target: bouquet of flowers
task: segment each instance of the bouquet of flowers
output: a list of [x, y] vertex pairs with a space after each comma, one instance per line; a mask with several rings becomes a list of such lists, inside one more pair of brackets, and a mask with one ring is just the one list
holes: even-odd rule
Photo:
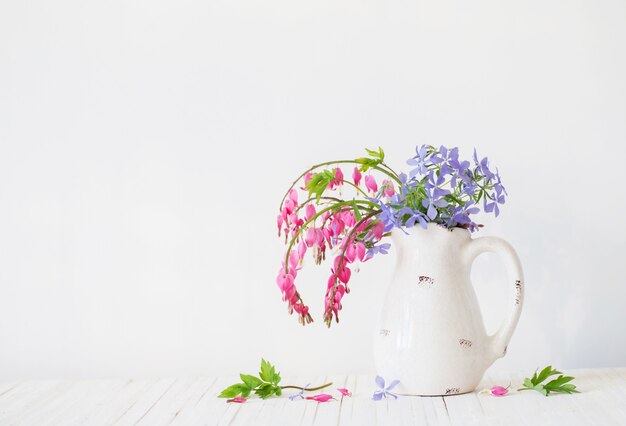
[[[334, 319], [338, 323], [343, 297], [350, 292], [348, 284], [359, 263], [367, 261], [379, 254], [386, 254], [392, 245], [383, 241], [395, 227], [401, 230], [415, 226], [427, 227], [428, 222], [449, 228], [460, 227], [473, 232], [482, 227], [471, 218], [482, 210], [499, 216], [499, 206], [505, 203], [506, 192], [497, 170], [491, 171], [487, 157], [479, 159], [475, 149], [472, 162], [460, 159], [458, 147], [451, 148], [423, 145], [416, 147], [416, 154], [406, 162], [411, 168], [409, 174], [398, 173], [385, 163], [384, 150], [366, 150], [368, 156], [351, 160], [330, 161], [312, 166], [298, 177], [287, 191], [280, 204], [280, 213], [277, 218], [278, 236], [284, 235], [287, 250], [276, 280], [290, 313], [296, 312], [299, 320], [303, 325], [314, 321], [295, 286], [295, 281], [307, 251], [311, 251], [316, 264], [320, 264], [329, 252], [333, 251], [333, 260], [325, 296], [324, 321], [329, 327]], [[346, 177], [341, 167], [353, 169], [351, 179]]]

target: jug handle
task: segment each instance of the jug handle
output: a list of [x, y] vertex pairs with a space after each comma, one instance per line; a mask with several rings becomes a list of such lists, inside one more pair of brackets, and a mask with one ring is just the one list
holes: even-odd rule
[[510, 244], [506, 241], [497, 237], [486, 236], [471, 240], [468, 251], [469, 259], [470, 264], [481, 254], [487, 252], [495, 253], [504, 262], [508, 278], [507, 285], [511, 287], [510, 296], [510, 302], [512, 306], [509, 315], [503, 322], [496, 333], [490, 337], [491, 362], [505, 355], [509, 342], [518, 322], [520, 316], [523, 303], [524, 291], [524, 281], [522, 268], [518, 255]]

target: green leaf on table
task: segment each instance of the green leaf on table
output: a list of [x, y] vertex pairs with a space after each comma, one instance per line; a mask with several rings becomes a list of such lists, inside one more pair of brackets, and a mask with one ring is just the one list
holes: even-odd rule
[[262, 380], [254, 376], [250, 375], [240, 374], [240, 377], [243, 382], [248, 388], [253, 389], [260, 385], [262, 382]]
[[252, 392], [264, 399], [274, 395], [280, 396], [282, 393], [282, 389], [279, 385], [281, 380], [280, 373], [276, 371], [275, 367], [266, 360], [262, 359], [259, 377], [245, 374], [239, 374], [243, 383], [237, 383], [226, 388], [217, 396], [220, 398], [233, 398], [240, 395], [245, 398], [249, 397]]
[[[547, 366], [537, 374], [537, 369], [531, 378], [525, 378], [523, 384], [525, 386], [517, 390], [534, 390], [541, 393], [545, 396], [548, 396], [551, 392], [560, 393], [565, 393], [569, 394], [574, 393], [578, 393], [576, 386], [570, 383], [575, 378], [570, 376], [565, 376], [559, 371], [551, 367], [553, 366]], [[544, 384], [543, 382], [550, 377], [554, 376], [558, 374], [558, 377]]]
[[255, 390], [255, 394], [260, 397], [260, 398], [265, 399], [272, 395], [276, 393], [275, 387], [273, 384], [269, 383], [263, 383]]
[[261, 364], [261, 368], [259, 376], [265, 382], [276, 384], [280, 383], [281, 377], [280, 379], [280, 374], [275, 371], [275, 367], [264, 359], [262, 359]]
[[239, 383], [230, 386], [224, 389], [218, 396], [220, 398], [233, 398], [247, 391], [248, 391], [248, 395], [250, 389], [243, 383]]

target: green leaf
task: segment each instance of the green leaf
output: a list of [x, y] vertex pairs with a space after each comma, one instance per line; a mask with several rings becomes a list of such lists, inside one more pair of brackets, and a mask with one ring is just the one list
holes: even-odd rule
[[548, 391], [541, 385], [539, 384], [535, 386], [534, 385], [533, 389], [541, 393], [545, 396], [549, 395], [548, 394]]
[[250, 375], [240, 374], [241, 379], [248, 388], [253, 389], [254, 389], [262, 383], [262, 380], [254, 376]]
[[551, 381], [546, 384], [545, 387], [549, 389], [552, 388], [557, 388], [566, 383], [574, 379], [573, 377], [566, 376], [560, 375], [558, 378]]
[[276, 384], [277, 385], [281, 380], [280, 374], [279, 372], [275, 372], [272, 378], [272, 383]]
[[552, 370], [552, 366], [547, 366], [541, 371], [534, 382], [535, 384], [543, 382], [546, 379], [551, 376], [556, 374], [560, 374], [561, 373], [556, 370]]
[[276, 396], [281, 396], [282, 394], [282, 389], [278, 386], [275, 387], [275, 392]]
[[372, 150], [365, 148], [366, 152], [372, 157], [378, 159], [380, 159], [380, 153], [377, 151]]
[[362, 216], [358, 206], [355, 200], [353, 199], [351, 202], [355, 216], [356, 220], [359, 221], [362, 219]]
[[259, 376], [265, 382], [276, 384], [280, 382], [281, 379], [279, 373], [275, 372], [275, 367], [268, 362], [262, 359], [261, 364], [261, 368]]
[[247, 398], [250, 394], [252, 390], [253, 389], [248, 388], [246, 389], [245, 390], [241, 392], [241, 396], [245, 398]]
[[275, 386], [269, 383], [265, 383], [261, 385], [255, 390], [255, 394], [259, 396], [260, 398], [265, 399], [275, 393]]
[[[552, 366], [547, 366], [537, 375], [537, 369], [531, 378], [525, 378], [523, 383], [525, 387], [518, 390], [534, 390], [541, 393], [545, 396], [548, 396], [551, 392], [562, 393], [578, 393], [575, 385], [568, 383], [575, 379], [574, 377], [561, 375], [563, 374], [557, 370], [552, 368]], [[559, 375], [557, 378], [550, 381], [548, 383], [542, 384], [546, 379], [555, 375]]]
[[261, 365], [260, 369], [259, 376], [262, 380], [266, 382], [270, 382], [270, 377], [271, 377], [269, 373], [270, 365], [268, 362], [263, 359], [261, 361]]
[[222, 391], [218, 396], [218, 398], [232, 398], [237, 396], [249, 389], [244, 383], [238, 383], [240, 384], [235, 384], [228, 387], [223, 390]]

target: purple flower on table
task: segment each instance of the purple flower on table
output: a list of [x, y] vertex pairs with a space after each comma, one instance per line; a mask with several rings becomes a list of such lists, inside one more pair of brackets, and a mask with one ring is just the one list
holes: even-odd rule
[[377, 401], [381, 400], [383, 398], [390, 398], [397, 399], [398, 397], [395, 393], [390, 392], [393, 388], [399, 384], [399, 380], [394, 380], [388, 385], [390, 386], [385, 387], [385, 381], [383, 377], [377, 376], [375, 380], [376, 383], [379, 388], [378, 390], [374, 392], [373, 397], [374, 400]]
[[310, 383], [308, 383], [296, 394], [289, 396], [289, 398], [292, 402], [293, 401], [299, 398], [300, 399], [304, 399], [304, 395], [305, 389], [307, 389], [310, 385]]

